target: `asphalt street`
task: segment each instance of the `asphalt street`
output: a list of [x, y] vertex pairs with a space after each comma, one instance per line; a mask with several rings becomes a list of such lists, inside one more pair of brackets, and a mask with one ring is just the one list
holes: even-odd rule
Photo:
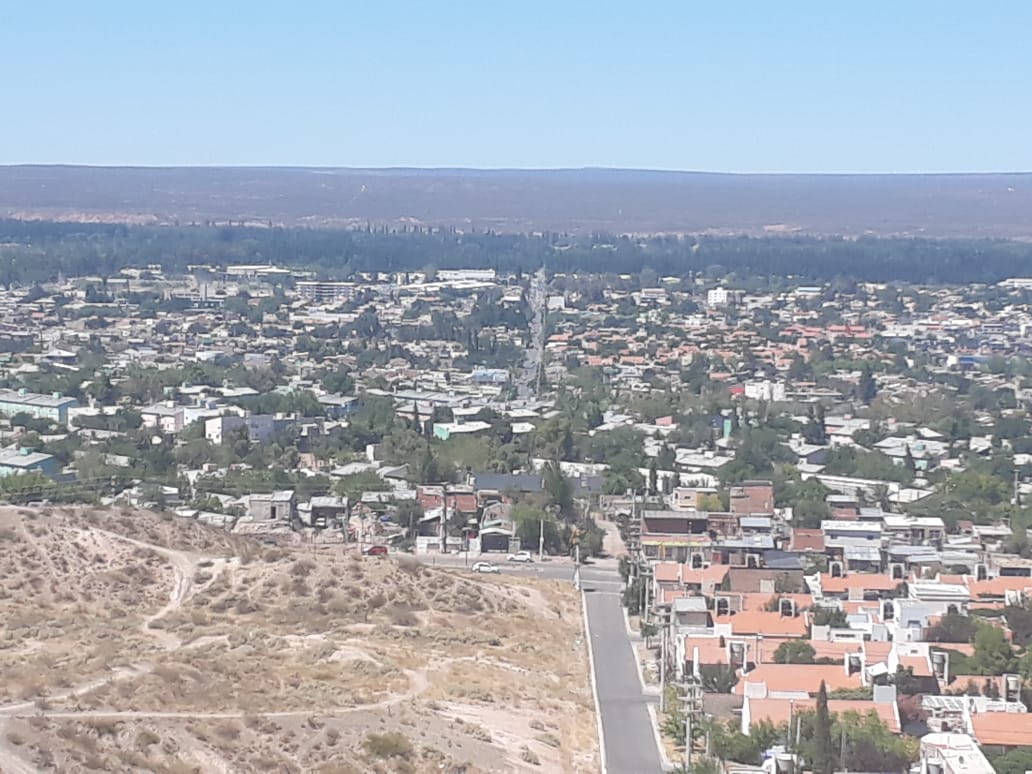
[[663, 769], [648, 708], [650, 699], [644, 695], [621, 604], [621, 582], [616, 570], [587, 568], [582, 573], [582, 587], [585, 591], [586, 610], [594, 659], [598, 701], [604, 740], [607, 774], [659, 774]]
[[[581, 586], [585, 593], [586, 615], [593, 654], [595, 676], [606, 760], [606, 774], [657, 774], [664, 771], [647, 705], [655, 699], [644, 694], [621, 604], [622, 583], [613, 560], [582, 566]], [[504, 574], [535, 575], [546, 578], [573, 581], [574, 569], [572, 562], [565, 558], [527, 564], [508, 563], [503, 559], [495, 562]], [[460, 556], [440, 558], [438, 566], [463, 566]]]

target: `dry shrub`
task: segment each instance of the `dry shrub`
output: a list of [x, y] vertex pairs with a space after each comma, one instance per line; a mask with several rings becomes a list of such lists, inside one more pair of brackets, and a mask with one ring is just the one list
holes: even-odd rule
[[529, 747], [525, 746], [520, 749], [520, 757], [524, 762], [536, 766], [542, 765], [539, 758]]
[[112, 736], [116, 736], [122, 724], [117, 718], [109, 718], [97, 717], [91, 718], [85, 721], [85, 725], [96, 733], [98, 737], [106, 735]]
[[264, 552], [262, 557], [265, 562], [272, 563], [279, 561], [285, 557], [286, 553], [282, 550], [278, 548], [270, 548]]
[[391, 623], [397, 626], [411, 627], [419, 625], [419, 618], [411, 609], [406, 606], [393, 606], [385, 611]]
[[237, 722], [230, 720], [226, 720], [221, 722], [215, 727], [214, 732], [218, 737], [226, 741], [234, 741], [238, 739], [242, 732], [242, 728]]
[[400, 556], [396, 558], [396, 563], [399, 570], [411, 574], [418, 575], [422, 573], [424, 566], [418, 558], [411, 556]]
[[412, 744], [405, 735], [397, 732], [389, 732], [381, 734], [370, 733], [363, 742], [363, 747], [373, 756], [384, 759], [398, 757], [406, 760], [412, 757], [415, 751]]

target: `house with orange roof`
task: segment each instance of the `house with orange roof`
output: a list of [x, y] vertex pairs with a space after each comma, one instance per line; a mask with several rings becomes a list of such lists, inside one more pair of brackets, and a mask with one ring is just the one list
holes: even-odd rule
[[732, 664], [732, 660], [727, 640], [720, 636], [706, 636], [690, 635], [679, 639], [675, 656], [678, 667], [678, 676], [683, 677], [687, 672], [698, 675], [700, 668]]
[[865, 677], [862, 669], [853, 669], [853, 661], [847, 660], [842, 664], [777, 664], [769, 663], [759, 664], [752, 670], [743, 674], [733, 690], [736, 695], [764, 698], [807, 699], [816, 695], [822, 681], [829, 692], [841, 689], [857, 689], [865, 686]]
[[806, 613], [786, 616], [778, 612], [771, 612], [764, 610], [746, 610], [734, 614], [714, 616], [714, 628], [717, 633], [727, 636], [747, 636], [760, 635], [771, 638], [805, 638], [808, 632]]
[[792, 528], [789, 550], [796, 552], [812, 552], [823, 553], [825, 548], [824, 536], [822, 531], [818, 529]]
[[1021, 747], [1032, 747], [1032, 717], [1028, 713], [1012, 712], [987, 712], [970, 715], [970, 733], [982, 746]]
[[848, 573], [838, 576], [833, 576], [828, 573], [819, 573], [817, 577], [820, 591], [823, 596], [830, 596], [845, 599], [862, 599], [868, 595], [878, 596], [884, 593], [895, 591], [900, 581], [882, 573]]
[[[793, 717], [802, 712], [816, 711], [816, 698], [754, 698], [747, 694], [744, 699], [741, 720], [741, 732], [748, 735], [753, 724], [763, 721], [768, 721], [777, 726], [791, 723]], [[840, 715], [853, 712], [863, 716], [870, 712], [874, 712], [891, 733], [901, 734], [902, 726], [897, 703], [893, 700], [882, 701], [829, 699], [828, 708], [830, 713]]]
[[1008, 596], [1013, 597], [1017, 596], [1032, 597], [1032, 578], [1017, 576], [1004, 576], [978, 581], [970, 576], [966, 576], [968, 588], [972, 600], [1000, 602], [1008, 602]]

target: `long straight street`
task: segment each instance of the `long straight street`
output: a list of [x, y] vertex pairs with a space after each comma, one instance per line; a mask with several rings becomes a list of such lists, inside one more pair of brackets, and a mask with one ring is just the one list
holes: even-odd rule
[[606, 774], [653, 774], [663, 771], [648, 706], [651, 699], [644, 694], [621, 604], [621, 580], [615, 569], [587, 567], [582, 572], [582, 587], [585, 591], [586, 616], [593, 655], [598, 704], [604, 741], [605, 767]]
[[[601, 720], [606, 774], [657, 774], [664, 771], [648, 706], [655, 698], [644, 694], [632, 646], [633, 639], [628, 632], [621, 602], [622, 583], [615, 560], [607, 559], [581, 567], [581, 586], [584, 592], [587, 633], [592, 651], [598, 710]], [[500, 562], [499, 567], [506, 574], [530, 575], [573, 582], [574, 568], [570, 560], [557, 558], [551, 561], [520, 564]], [[461, 555], [434, 558], [438, 566], [462, 566]]]

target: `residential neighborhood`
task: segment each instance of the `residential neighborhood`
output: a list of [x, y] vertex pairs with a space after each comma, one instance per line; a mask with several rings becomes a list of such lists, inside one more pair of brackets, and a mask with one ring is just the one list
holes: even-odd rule
[[[195, 265], [182, 275], [151, 266], [0, 291], [2, 362], [0, 494], [16, 503], [98, 503], [157, 508], [227, 530], [278, 542], [413, 554], [428, 560], [503, 561], [509, 556], [605, 558], [607, 534], [620, 532], [625, 602], [636, 627], [642, 680], [699, 688], [702, 698], [686, 711], [758, 745], [736, 763], [759, 766], [768, 751], [793, 761], [792, 736], [824, 691], [828, 712], [875, 717], [896, 740], [914, 738], [914, 746], [881, 750], [899, 764], [950, 757], [944, 750], [966, 745], [989, 761], [1032, 746], [1025, 726], [1032, 556], [1025, 530], [1032, 517], [1032, 447], [1029, 289], [1022, 281], [964, 288], [846, 283], [770, 287], [724, 278], [500, 272], [487, 268], [363, 274], [328, 282], [287, 266]], [[669, 737], [670, 755], [686, 754], [683, 731]]]

